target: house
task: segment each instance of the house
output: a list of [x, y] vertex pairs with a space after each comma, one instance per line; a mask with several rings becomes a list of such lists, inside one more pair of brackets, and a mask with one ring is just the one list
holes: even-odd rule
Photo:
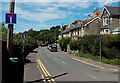
[[82, 24], [83, 21], [82, 20], [78, 20], [75, 24], [71, 24], [67, 26], [65, 30], [60, 33], [62, 34], [64, 38], [69, 37], [71, 37], [73, 39], [80, 39], [82, 34], [81, 31], [82, 26], [83, 22]]
[[100, 11], [101, 10], [98, 9], [94, 10], [93, 14], [94, 12], [94, 17], [90, 17], [92, 16], [88, 15], [88, 20], [85, 20], [83, 27], [84, 31], [84, 35], [96, 35], [100, 34], [101, 22], [101, 20], [100, 15], [101, 17]]
[[76, 40], [77, 39], [81, 39], [83, 36], [83, 27], [82, 29], [83, 23], [85, 21], [81, 20], [78, 20], [76, 24], [75, 24], [73, 29], [72, 27], [72, 38]]
[[120, 34], [120, 26], [118, 26], [118, 27], [113, 30], [112, 29], [112, 34]]
[[79, 20], [77, 21], [73, 24], [68, 25], [64, 31], [62, 31], [60, 35], [62, 35], [60, 36], [66, 38], [67, 37], [71, 37], [73, 39], [80, 39], [85, 35], [90, 35], [94, 34], [95, 35], [100, 34], [100, 27], [101, 29], [100, 22], [101, 24], [100, 20], [101, 21], [100, 15], [101, 17], [100, 11], [101, 10], [97, 9], [92, 13], [94, 13], [94, 17], [92, 17], [89, 15], [88, 14], [88, 19], [84, 21], [85, 20]]
[[[109, 6], [105, 6], [103, 12], [101, 16], [102, 20], [102, 22], [100, 34], [110, 34], [114, 33], [112, 34], [117, 33], [116, 31], [118, 26], [119, 29], [120, 23], [120, 11], [119, 13], [120, 7]], [[119, 32], [118, 31], [118, 33], [119, 33]]]
[[70, 32], [69, 32], [71, 28], [71, 26], [70, 25], [66, 26], [66, 28], [63, 32], [62, 30], [58, 37], [59, 39], [64, 38], [66, 38], [71, 37]]

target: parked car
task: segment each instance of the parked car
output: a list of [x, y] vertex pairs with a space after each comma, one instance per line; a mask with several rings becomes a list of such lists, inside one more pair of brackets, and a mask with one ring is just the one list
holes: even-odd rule
[[50, 43], [47, 47], [47, 49], [51, 50], [51, 46]]
[[47, 49], [48, 49], [52, 52], [57, 52], [57, 45], [53, 44], [49, 45], [48, 45]]
[[53, 52], [57, 52], [57, 45], [53, 44], [51, 46], [51, 51]]

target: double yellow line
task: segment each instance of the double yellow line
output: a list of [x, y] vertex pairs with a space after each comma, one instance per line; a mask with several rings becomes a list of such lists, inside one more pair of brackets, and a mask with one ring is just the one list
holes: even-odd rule
[[43, 64], [40, 59], [37, 59], [37, 61], [41, 69], [45, 76], [45, 79], [48, 79], [48, 82], [51, 83], [55, 83], [55, 80], [51, 78], [50, 80], [49, 77], [51, 77], [50, 73], [49, 73]]
[[84, 61], [76, 58], [72, 58], [72, 59], [86, 64], [96, 67], [103, 69], [109, 70], [112, 71], [118, 71], [116, 72], [120, 71], [119, 69], [112, 69], [100, 66], [90, 63]]

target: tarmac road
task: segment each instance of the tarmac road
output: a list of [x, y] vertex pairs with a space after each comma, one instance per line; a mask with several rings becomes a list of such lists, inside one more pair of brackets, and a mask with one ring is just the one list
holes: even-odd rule
[[100, 68], [87, 64], [77, 61], [70, 57], [63, 54], [64, 53], [58, 52], [53, 52], [49, 51], [46, 47], [40, 47], [38, 51], [37, 57], [38, 63], [40, 66], [43, 65], [43, 69], [41, 70], [45, 71], [42, 73], [44, 74], [46, 70], [47, 74], [43, 76], [46, 77], [48, 72], [48, 76], [53, 76], [58, 75], [64, 73], [68, 73], [65, 75], [61, 76], [51, 80], [53, 80], [53, 82], [58, 81], [56, 82], [63, 81], [118, 81], [118, 72], [116, 71], [112, 71]]

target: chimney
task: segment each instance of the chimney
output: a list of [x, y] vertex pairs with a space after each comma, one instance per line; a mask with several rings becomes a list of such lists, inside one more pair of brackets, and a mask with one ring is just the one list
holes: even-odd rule
[[91, 14], [88, 14], [88, 20], [91, 19], [93, 18], [89, 15]]
[[94, 13], [94, 17], [101, 16], [100, 11], [99, 9], [95, 9], [93, 13]]

